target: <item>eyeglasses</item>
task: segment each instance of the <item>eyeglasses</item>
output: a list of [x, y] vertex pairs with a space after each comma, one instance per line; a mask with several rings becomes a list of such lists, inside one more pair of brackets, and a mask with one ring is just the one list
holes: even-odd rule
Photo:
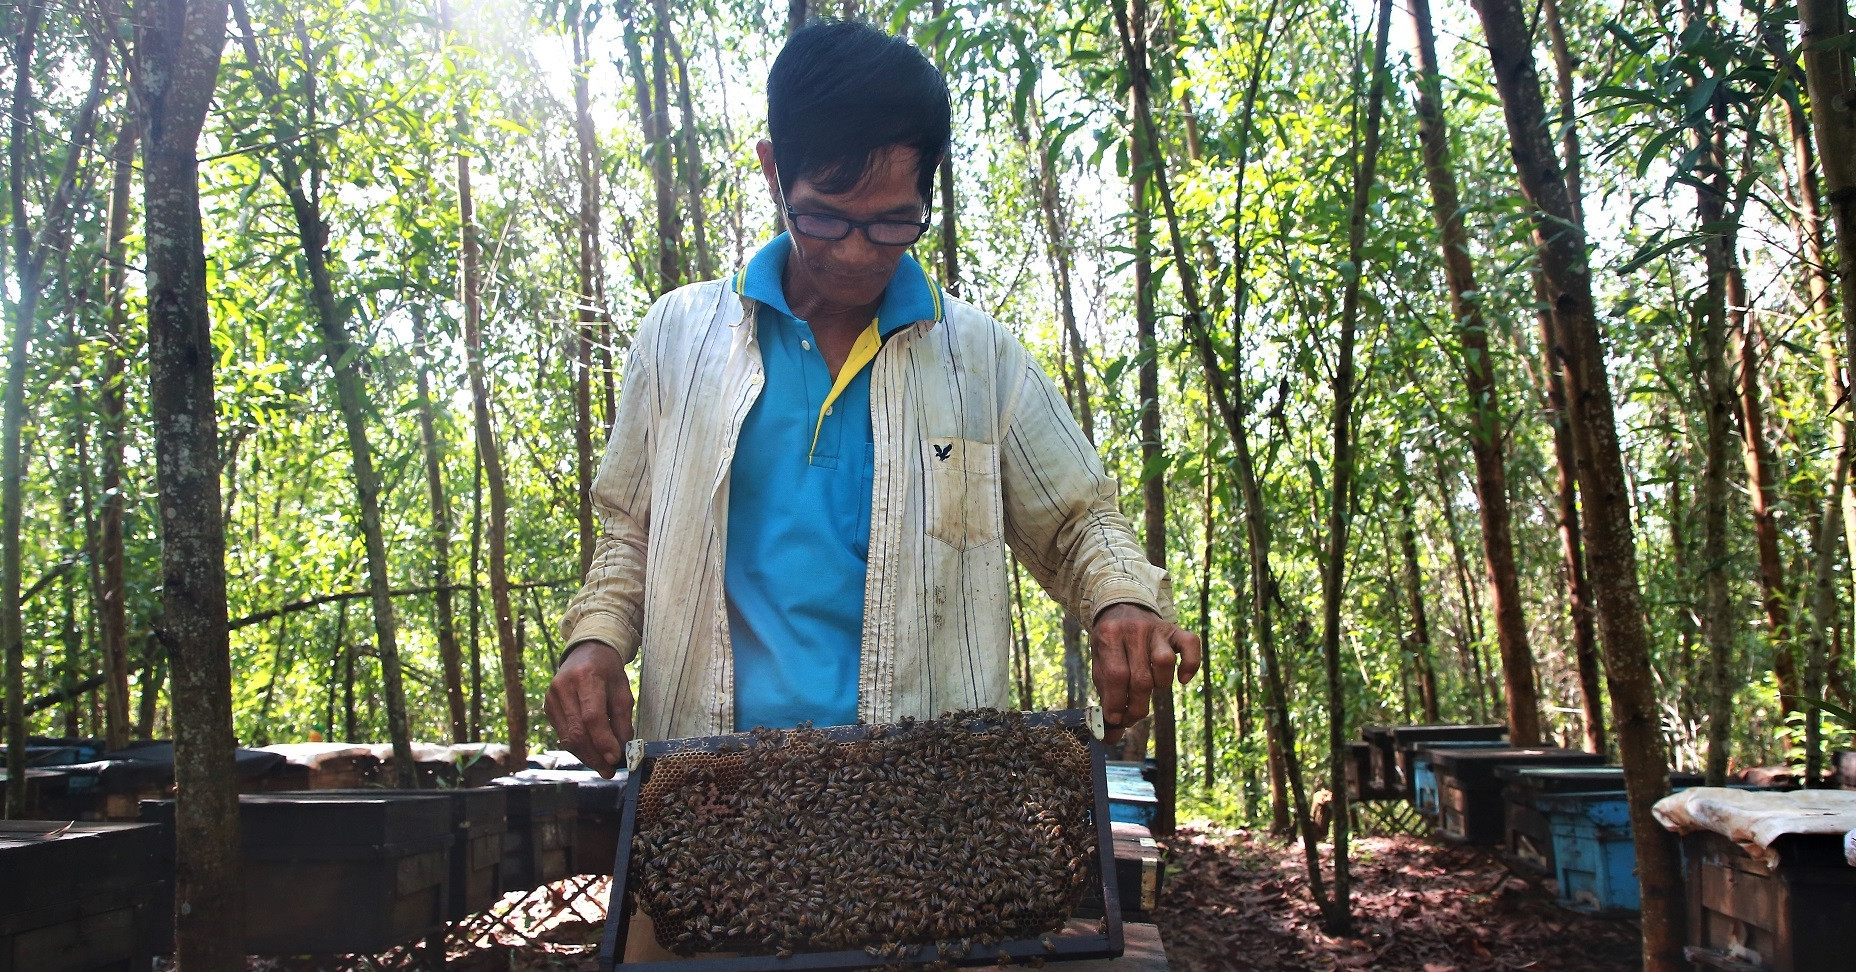
[[796, 212], [787, 207], [786, 214], [789, 226], [796, 232], [821, 241], [840, 241], [846, 239], [853, 230], [861, 228], [870, 243], [883, 246], [905, 246], [913, 244], [927, 231], [931, 221], [896, 221], [892, 220], [858, 221], [830, 215]]

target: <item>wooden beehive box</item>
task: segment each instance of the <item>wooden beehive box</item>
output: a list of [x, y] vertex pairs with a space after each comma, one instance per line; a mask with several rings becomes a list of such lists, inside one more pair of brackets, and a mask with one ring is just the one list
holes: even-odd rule
[[0, 972], [68, 972], [104, 968], [148, 968], [153, 956], [161, 950], [172, 915], [166, 907], [166, 847], [170, 839], [158, 825], [53, 821], [0, 821], [0, 968]]
[[1480, 742], [1430, 743], [1416, 743], [1412, 757], [1407, 761], [1410, 768], [1408, 792], [1413, 807], [1421, 815], [1435, 817], [1438, 813], [1438, 792], [1436, 776], [1431, 766], [1430, 753], [1437, 749], [1481, 749], [1508, 748], [1509, 744], [1504, 741], [1484, 741]]
[[1382, 790], [1392, 793], [1402, 793], [1403, 784], [1399, 777], [1396, 749], [1392, 734], [1393, 726], [1385, 725], [1362, 726], [1360, 738], [1370, 746], [1370, 772], [1365, 778], [1375, 779]]
[[282, 756], [283, 761], [268, 772], [264, 778], [262, 788], [264, 792], [355, 789], [372, 786], [379, 782], [380, 761], [368, 747], [343, 743], [296, 743], [264, 747], [262, 751]]
[[[312, 791], [245, 795], [240, 798], [241, 864], [246, 903], [245, 951], [252, 954], [283, 955], [374, 953], [424, 938], [445, 924], [452, 834], [452, 804], [438, 794], [367, 791], [352, 794]], [[144, 818], [172, 824], [173, 801], [152, 801], [143, 805]]]
[[1487, 742], [1504, 740], [1507, 736], [1507, 726], [1498, 724], [1434, 724], [1426, 725], [1392, 727], [1389, 731], [1394, 747], [1399, 777], [1398, 787], [1407, 799], [1412, 799], [1413, 774], [1413, 761], [1417, 745], [1424, 743], [1467, 742]]
[[505, 783], [497, 787], [507, 792], [509, 825], [502, 849], [506, 890], [526, 890], [564, 879], [574, 873], [571, 864], [579, 795], [576, 784], [564, 782], [537, 782]]
[[[1506, 835], [1503, 844], [1504, 854], [1512, 863], [1544, 875], [1555, 874], [1555, 843], [1549, 814], [1541, 803], [1543, 798], [1557, 794], [1580, 794], [1610, 791], [1622, 792], [1625, 787], [1622, 766], [1500, 766], [1495, 772], [1503, 787]], [[1669, 784], [1676, 789], [1702, 784], [1702, 776], [1692, 773], [1670, 772]]]
[[1775, 871], [1753, 858], [1727, 838], [1704, 830], [1683, 836], [1689, 910], [1687, 958], [1702, 967], [1767, 972], [1840, 972], [1853, 966], [1850, 930], [1856, 927], [1856, 870], [1844, 860], [1842, 835], [1785, 835], [1771, 843], [1781, 862]]
[[502, 786], [428, 790], [365, 789], [344, 791], [314, 791], [332, 797], [430, 797], [444, 800], [449, 804], [451, 842], [446, 895], [446, 917], [450, 920], [459, 920], [492, 906], [506, 888], [502, 879], [504, 843], [509, 826], [507, 791]]
[[1502, 844], [1506, 834], [1505, 802], [1502, 797], [1502, 784], [1494, 772], [1501, 766], [1541, 766], [1601, 764], [1603, 758], [1595, 754], [1552, 747], [1527, 748], [1431, 749], [1430, 760], [1437, 778], [1439, 810], [1438, 821], [1439, 835], [1448, 841], [1480, 845]]
[[59, 816], [53, 809], [64, 805], [70, 779], [69, 774], [61, 770], [28, 768], [26, 772], [26, 795], [24, 807], [18, 812], [11, 812], [7, 800], [9, 771], [0, 766], [0, 819], [55, 819]]

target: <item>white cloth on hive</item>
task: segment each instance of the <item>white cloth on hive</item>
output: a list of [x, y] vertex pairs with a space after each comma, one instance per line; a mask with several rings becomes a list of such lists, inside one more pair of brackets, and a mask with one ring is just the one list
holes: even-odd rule
[[1659, 801], [1652, 809], [1657, 819], [1666, 829], [1682, 834], [1706, 830], [1728, 838], [1769, 869], [1776, 869], [1780, 859], [1770, 846], [1777, 838], [1789, 834], [1843, 834], [1856, 829], [1856, 791], [1804, 790], [1788, 792], [1754, 791], [1712, 787], [1697, 787], [1678, 792]]
[[[410, 743], [411, 752], [415, 763], [434, 762], [453, 762], [450, 746], [415, 741]], [[390, 743], [368, 744], [368, 750], [384, 763], [392, 759], [394, 746]]]
[[344, 743], [325, 742], [283, 744], [261, 747], [261, 751], [282, 755], [286, 763], [318, 769], [327, 761], [343, 758], [372, 757], [372, 752], [368, 746]]

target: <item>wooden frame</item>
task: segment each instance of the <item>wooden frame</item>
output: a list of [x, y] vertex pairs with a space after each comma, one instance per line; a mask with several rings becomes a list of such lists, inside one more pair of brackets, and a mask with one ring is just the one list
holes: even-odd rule
[[[1086, 735], [1088, 741], [1098, 864], [1097, 884], [1101, 892], [1103, 915], [1096, 934], [1076, 934], [1067, 930], [1046, 937], [1003, 941], [958, 958], [941, 955], [937, 946], [923, 945], [898, 958], [880, 959], [861, 949], [824, 952], [794, 952], [784, 959], [774, 955], [694, 958], [672, 962], [648, 962], [623, 966], [634, 972], [786, 972], [920, 966], [947, 960], [962, 965], [995, 965], [1002, 950], [1014, 961], [1115, 958], [1123, 954], [1124, 940], [1105, 772], [1106, 752], [1099, 709], [1023, 713], [1028, 725], [1039, 728], [1063, 727]], [[714, 752], [752, 743], [752, 733], [646, 743], [635, 741], [627, 745], [628, 773], [606, 925], [598, 957], [599, 972], [611, 972], [623, 959], [632, 910], [628, 881], [639, 796], [657, 758], [683, 752]], [[836, 742], [858, 742], [867, 739], [867, 725], [823, 729]]]

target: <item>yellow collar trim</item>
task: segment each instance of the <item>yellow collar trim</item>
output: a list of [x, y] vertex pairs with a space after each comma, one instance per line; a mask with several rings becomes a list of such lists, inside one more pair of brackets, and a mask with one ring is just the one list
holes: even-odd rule
[[857, 338], [819, 412], [815, 426], [815, 431], [808, 457], [809, 463], [815, 452], [823, 421], [835, 401], [849, 384], [873, 361], [882, 344], [878, 321], [874, 319]]

